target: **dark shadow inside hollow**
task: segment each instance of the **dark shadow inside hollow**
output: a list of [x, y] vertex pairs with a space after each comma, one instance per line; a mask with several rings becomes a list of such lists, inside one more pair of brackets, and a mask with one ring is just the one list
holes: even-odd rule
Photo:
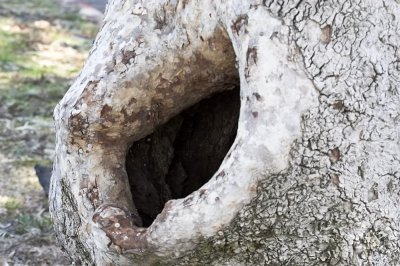
[[182, 112], [163, 125], [157, 128], [155, 132], [136, 142], [129, 149], [126, 160], [126, 168], [130, 183], [133, 200], [145, 227], [149, 226], [163, 209], [165, 203], [171, 199], [183, 198], [199, 188], [209, 180], [218, 169], [234, 140], [236, 136], [240, 107], [240, 91], [238, 87], [212, 96], [203, 100]]

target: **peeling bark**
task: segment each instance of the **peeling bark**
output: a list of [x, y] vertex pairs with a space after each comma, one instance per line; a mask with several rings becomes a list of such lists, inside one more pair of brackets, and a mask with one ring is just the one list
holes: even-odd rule
[[[50, 191], [50, 208], [59, 240], [73, 259], [83, 264], [116, 265], [345, 265], [397, 265], [399, 258], [399, 198], [400, 162], [399, 119], [400, 115], [399, 78], [399, 21], [400, 7], [398, 1], [217, 1], [135, 1], [113, 0], [107, 7], [104, 23], [83, 70], [56, 109], [57, 152]], [[192, 165], [196, 173], [203, 160], [195, 156], [196, 142], [191, 137], [177, 138], [182, 126], [182, 112], [192, 113], [190, 107], [205, 99], [240, 86], [240, 112], [235, 140], [222, 162], [209, 168], [203, 178], [182, 172], [180, 164]], [[210, 157], [210, 162], [221, 160], [231, 142], [232, 130], [221, 131], [221, 156]], [[190, 177], [194, 180], [193, 191], [180, 192], [180, 179]], [[210, 121], [211, 128], [227, 121], [226, 130], [234, 120], [221, 118]], [[179, 138], [178, 144], [193, 143], [180, 149], [172, 143]], [[211, 134], [206, 144], [218, 139]], [[208, 148], [203, 146], [198, 153], [205, 154]], [[146, 146], [146, 137], [151, 136], [150, 144]], [[150, 161], [153, 167], [141, 167]]]

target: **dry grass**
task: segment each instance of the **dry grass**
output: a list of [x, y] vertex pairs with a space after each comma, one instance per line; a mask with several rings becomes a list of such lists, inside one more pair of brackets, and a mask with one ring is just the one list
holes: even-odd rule
[[83, 64], [98, 26], [82, 19], [73, 14], [63, 12], [54, 0], [34, 0], [30, 1], [14, 0], [0, 0], [0, 197], [0, 265], [69, 265], [69, 262], [57, 246], [47, 208], [47, 201], [33, 169], [34, 163], [50, 164], [53, 156], [54, 142], [52, 119], [52, 110], [65, 92]]

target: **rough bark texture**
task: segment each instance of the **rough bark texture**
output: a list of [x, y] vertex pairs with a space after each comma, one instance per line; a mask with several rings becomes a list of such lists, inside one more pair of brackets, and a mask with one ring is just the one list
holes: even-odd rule
[[[98, 36], [84, 69], [55, 111], [57, 135], [57, 154], [50, 192], [50, 207], [59, 239], [73, 259], [84, 264], [188, 265], [397, 265], [400, 258], [400, 219], [398, 210], [400, 187], [400, 107], [399, 85], [400, 3], [394, 0], [336, 1], [191, 1], [133, 1], [115, 0], [109, 2], [103, 27]], [[236, 138], [231, 149], [210, 180], [200, 188], [184, 198], [167, 201], [161, 213], [149, 227], [143, 227], [143, 211], [134, 204], [144, 197], [134, 175], [147, 172], [124, 158], [140, 158], [135, 147], [139, 140], [151, 134], [180, 112], [215, 93], [230, 89], [240, 84], [241, 107]], [[165, 165], [175, 165], [169, 162], [160, 168], [150, 168], [163, 178], [154, 180], [154, 172], [142, 176], [143, 182], [156, 182], [159, 188], [153, 203], [157, 211], [143, 207], [153, 219], [161, 207], [180, 187], [169, 180], [179, 180], [179, 171], [165, 170]], [[151, 141], [151, 145], [167, 152], [165, 160], [176, 158], [181, 164], [196, 145], [176, 149], [175, 158], [171, 154], [171, 143], [159, 145]], [[164, 127], [170, 140], [177, 138], [182, 121], [175, 118]], [[157, 161], [158, 155], [147, 155], [149, 160]], [[176, 197], [185, 196], [186, 192], [179, 192]], [[144, 155], [149, 150], [143, 146]]]

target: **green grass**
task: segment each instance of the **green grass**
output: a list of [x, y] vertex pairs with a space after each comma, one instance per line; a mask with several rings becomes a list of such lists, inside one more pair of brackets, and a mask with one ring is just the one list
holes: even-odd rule
[[22, 206], [20, 201], [14, 198], [10, 198], [4, 203], [4, 207], [8, 212], [12, 214], [19, 210]]
[[[32, 251], [31, 245], [40, 250], [41, 256], [45, 257], [46, 245], [53, 245], [52, 224], [47, 208], [47, 200], [39, 184], [33, 168], [36, 163], [51, 166], [52, 150], [54, 146], [54, 132], [52, 124], [52, 115], [54, 107], [63, 96], [80, 70], [99, 26], [83, 20], [75, 13], [69, 13], [60, 9], [57, 0], [0, 0], [0, 160], [5, 159], [0, 164], [0, 224], [0, 248], [22, 246], [15, 255], [9, 257], [10, 264], [20, 264], [19, 258], [27, 258], [35, 257]], [[33, 258], [31, 265], [58, 264], [53, 261], [46, 261]], [[27, 239], [31, 241], [28, 246], [22, 243]]]
[[33, 168], [35, 164], [39, 164], [43, 166], [50, 167], [52, 167], [52, 163], [50, 160], [46, 159], [29, 159], [25, 160], [19, 160], [12, 163], [14, 167], [18, 168], [23, 167], [29, 167]]
[[17, 11], [25, 13], [46, 16], [55, 16], [62, 13], [58, 8], [58, 4], [56, 0], [31, 0], [27, 1], [23, 0], [0, 0], [0, 4], [5, 7], [14, 11], [16, 10]]
[[42, 76], [42, 78], [16, 81], [14, 85], [11, 83], [9, 88], [6, 93], [0, 94], [0, 102], [4, 103], [10, 113], [17, 116], [36, 116], [51, 117], [54, 107], [68, 88], [68, 80], [57, 77], [53, 80], [49, 80]]
[[[25, 160], [40, 160], [42, 155], [35, 154], [31, 147], [32, 139], [40, 139], [39, 141], [45, 143], [54, 139], [49, 137], [52, 121], [53, 109], [68, 89], [72, 81], [82, 67], [86, 56], [98, 29], [98, 25], [81, 19], [77, 13], [69, 13], [62, 10], [55, 0], [33, 0], [29, 1], [15, 0], [0, 0], [0, 42], [0, 119], [13, 119], [12, 127], [7, 126], [0, 120], [0, 137], [8, 140], [0, 142], [0, 152], [8, 156]], [[26, 124], [39, 128], [26, 136], [18, 128]], [[48, 120], [47, 129], [31, 121], [33, 119]], [[16, 125], [21, 121], [22, 125]]]
[[[56, 104], [65, 93], [70, 84], [70, 80], [77, 74], [83, 63], [83, 55], [77, 60], [73, 57], [87, 52], [92, 39], [85, 39], [81, 35], [90, 34], [94, 36], [97, 26], [92, 23], [84, 21], [74, 16], [69, 17], [74, 20], [68, 22], [79, 25], [72, 26], [79, 31], [75, 34], [50, 23], [45, 24], [46, 28], [42, 29], [35, 27], [35, 23], [22, 22], [17, 19], [0, 17], [0, 105], [5, 106], [8, 112], [15, 116], [50, 116]], [[65, 50], [64, 57], [61, 53], [57, 50]]]
[[[74, 12], [76, 13], [65, 13], [60, 16], [60, 19], [64, 20], [62, 21], [63, 25], [74, 33], [80, 36], [87, 38], [94, 38], [98, 30], [98, 25], [95, 24], [81, 18], [78, 13]], [[89, 47], [84, 47], [85, 49]]]
[[48, 213], [44, 213], [35, 215], [31, 214], [22, 214], [16, 217], [16, 224], [14, 228], [15, 233], [18, 234], [23, 234], [28, 233], [33, 229], [38, 229], [43, 232], [48, 232], [53, 229], [52, 228], [52, 224], [51, 219]]
[[[20, 63], [23, 58], [20, 54], [26, 51], [29, 45], [25, 37], [21, 34], [13, 34], [0, 29], [0, 71], [9, 71], [9, 64], [16, 64]], [[4, 22], [0, 20], [0, 24]]]

